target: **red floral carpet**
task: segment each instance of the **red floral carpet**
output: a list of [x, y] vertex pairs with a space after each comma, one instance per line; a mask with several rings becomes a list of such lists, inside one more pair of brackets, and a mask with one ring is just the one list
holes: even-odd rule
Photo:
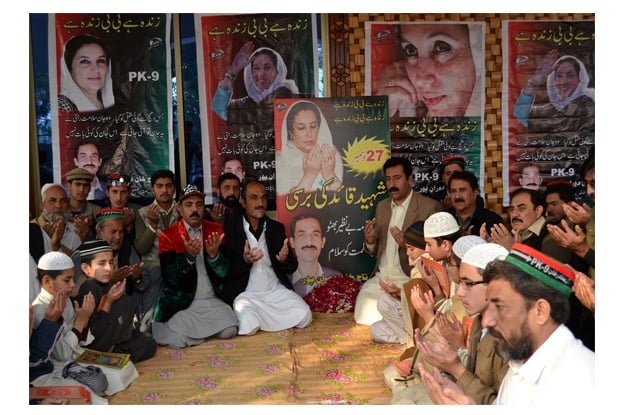
[[127, 389], [110, 398], [109, 404], [349, 404], [388, 404], [392, 396], [383, 379], [383, 369], [397, 360], [403, 350], [400, 346], [375, 343], [371, 338], [369, 326], [355, 324], [352, 313], [314, 313], [313, 323], [305, 329], [292, 329], [274, 333], [260, 332], [253, 336], [240, 336], [226, 340], [210, 340], [200, 345], [183, 350], [175, 350], [159, 347], [155, 358], [135, 364], [140, 375]]

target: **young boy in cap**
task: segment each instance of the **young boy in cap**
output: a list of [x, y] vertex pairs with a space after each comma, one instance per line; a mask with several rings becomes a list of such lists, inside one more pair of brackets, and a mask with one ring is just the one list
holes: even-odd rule
[[[509, 360], [509, 369], [492, 404], [529, 405], [560, 405], [565, 401], [570, 405], [587, 405], [596, 403], [594, 353], [583, 345], [564, 324], [568, 318], [570, 310], [568, 298], [575, 280], [574, 272], [559, 262], [524, 244], [515, 243], [505, 259], [498, 259], [489, 263], [484, 271], [484, 280], [487, 284], [488, 305], [483, 313], [482, 324], [494, 338], [498, 354]], [[422, 379], [433, 402], [441, 404], [476, 404], [475, 400], [465, 394], [453, 380], [442, 377], [435, 368], [432, 373], [422, 372]]]
[[98, 308], [90, 318], [90, 328], [95, 338], [88, 348], [99, 351], [130, 354], [130, 360], [134, 363], [151, 358], [156, 350], [156, 343], [153, 338], [133, 328], [133, 323], [136, 301], [133, 295], [127, 293], [126, 287], [127, 279], [112, 283], [111, 281], [114, 269], [112, 248], [105, 240], [91, 240], [80, 246], [81, 268], [87, 278], [79, 288], [78, 302], [87, 293], [92, 293]]
[[[387, 343], [400, 343], [410, 347], [414, 345], [414, 328], [408, 301], [405, 290], [397, 285], [387, 276], [379, 280], [380, 287], [383, 292], [378, 299], [378, 310], [383, 318], [371, 325], [371, 334], [375, 341]], [[411, 280], [403, 285], [419, 283], [424, 290], [428, 288], [427, 284], [422, 280], [417, 261], [425, 252], [425, 241], [423, 235], [423, 221], [417, 221], [404, 231], [403, 238], [409, 263], [412, 267], [411, 272]]]
[[[500, 384], [508, 369], [507, 360], [498, 355], [495, 351], [495, 339], [482, 328], [482, 313], [488, 305], [486, 298], [486, 286], [483, 276], [486, 265], [499, 257], [505, 257], [508, 251], [500, 245], [492, 243], [484, 243], [471, 247], [462, 258], [460, 269], [460, 282], [457, 289], [456, 294], [463, 304], [466, 314], [473, 317], [472, 323], [468, 340], [468, 354], [466, 363], [462, 360], [458, 351], [451, 346], [443, 336], [433, 331], [430, 339], [420, 335], [416, 336], [417, 345], [420, 352], [428, 363], [450, 375], [455, 379], [460, 387], [479, 404], [490, 404], [495, 399]], [[416, 395], [425, 391], [423, 384], [414, 387], [421, 390]]]
[[93, 339], [89, 327], [89, 320], [96, 307], [94, 296], [90, 293], [86, 293], [81, 300], [80, 304], [71, 300], [69, 296], [74, 287], [74, 266], [70, 257], [62, 252], [52, 251], [42, 256], [37, 265], [37, 277], [41, 284], [41, 291], [33, 302], [35, 318], [33, 327], [34, 331], [41, 325], [44, 319], [51, 317], [46, 313], [50, 303], [64, 304], [62, 313], [56, 317], [56, 321], [62, 320], [64, 328], [62, 334], [55, 343], [51, 354], [51, 358], [62, 363], [72, 360], [79, 356], [83, 351], [81, 347], [90, 343]]

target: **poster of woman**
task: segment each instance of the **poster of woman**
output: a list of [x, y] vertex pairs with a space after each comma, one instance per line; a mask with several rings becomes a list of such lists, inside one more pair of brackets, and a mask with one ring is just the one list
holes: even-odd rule
[[290, 99], [277, 99], [274, 103], [276, 161], [277, 217], [286, 226], [291, 246], [301, 265], [293, 277], [298, 292], [305, 294], [336, 275], [348, 275], [360, 281], [366, 280], [375, 265], [375, 259], [363, 251], [365, 222], [373, 218], [377, 203], [388, 196], [382, 166], [390, 156], [388, 97], [344, 97], [340, 98]]
[[594, 21], [504, 21], [504, 113], [503, 128], [504, 150], [504, 203], [507, 204], [510, 193], [520, 187], [527, 187], [528, 171], [531, 167], [534, 178], [531, 184], [543, 188], [546, 183], [555, 180], [566, 180], [572, 183], [576, 191], [576, 197], [579, 201], [585, 192], [579, 171], [594, 144], [595, 114], [595, 30]]
[[246, 176], [259, 179], [268, 184], [269, 210], [275, 210], [275, 172], [273, 102], [278, 98], [314, 97], [317, 86], [317, 38], [315, 17], [311, 14], [253, 14], [247, 15], [196, 15], [195, 24], [197, 34], [198, 72], [205, 75], [199, 78], [200, 100], [201, 111], [208, 115], [202, 118], [202, 136], [209, 140], [203, 144], [204, 187], [207, 194], [215, 193], [216, 184], [225, 159], [238, 159]]
[[131, 197], [142, 198], [151, 196], [149, 178], [155, 170], [173, 168], [173, 151], [170, 54], [169, 48], [170, 16], [166, 14], [50, 14], [48, 25], [50, 43], [49, 56], [50, 89], [52, 109], [54, 177], [59, 183], [64, 180], [66, 172], [76, 167], [83, 167], [95, 175], [90, 200], [104, 199], [103, 189], [98, 188], [101, 179], [110, 173], [126, 174], [132, 180]]
[[482, 158], [484, 99], [484, 22], [459, 22], [365, 22], [366, 45], [365, 60], [367, 67], [364, 93], [374, 96], [388, 96], [392, 148], [392, 155], [410, 158], [413, 165], [414, 177], [413, 188], [421, 193], [438, 199], [437, 195], [446, 193], [437, 167], [446, 156], [459, 155], [464, 157], [466, 169], [474, 173], [480, 183], [483, 172]]

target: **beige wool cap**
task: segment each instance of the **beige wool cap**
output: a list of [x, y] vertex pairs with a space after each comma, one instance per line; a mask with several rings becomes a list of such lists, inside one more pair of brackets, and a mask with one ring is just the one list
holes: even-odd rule
[[81, 168], [77, 168], [70, 170], [66, 175], [66, 182], [70, 182], [77, 179], [89, 180], [92, 180], [94, 176], [90, 172], [85, 169]]

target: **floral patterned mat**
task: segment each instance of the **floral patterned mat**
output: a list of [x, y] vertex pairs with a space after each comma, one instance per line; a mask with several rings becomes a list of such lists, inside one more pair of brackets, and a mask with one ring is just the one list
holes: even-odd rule
[[127, 389], [110, 398], [109, 404], [317, 404], [388, 404], [392, 396], [383, 379], [383, 370], [398, 359], [402, 351], [401, 346], [376, 343], [372, 341], [369, 326], [355, 324], [352, 313], [314, 313], [313, 323], [305, 329], [291, 329], [273, 333], [260, 332], [253, 336], [240, 336], [226, 340], [215, 339], [184, 350], [175, 350], [159, 347], [155, 357], [147, 361], [136, 364], [139, 376]]

